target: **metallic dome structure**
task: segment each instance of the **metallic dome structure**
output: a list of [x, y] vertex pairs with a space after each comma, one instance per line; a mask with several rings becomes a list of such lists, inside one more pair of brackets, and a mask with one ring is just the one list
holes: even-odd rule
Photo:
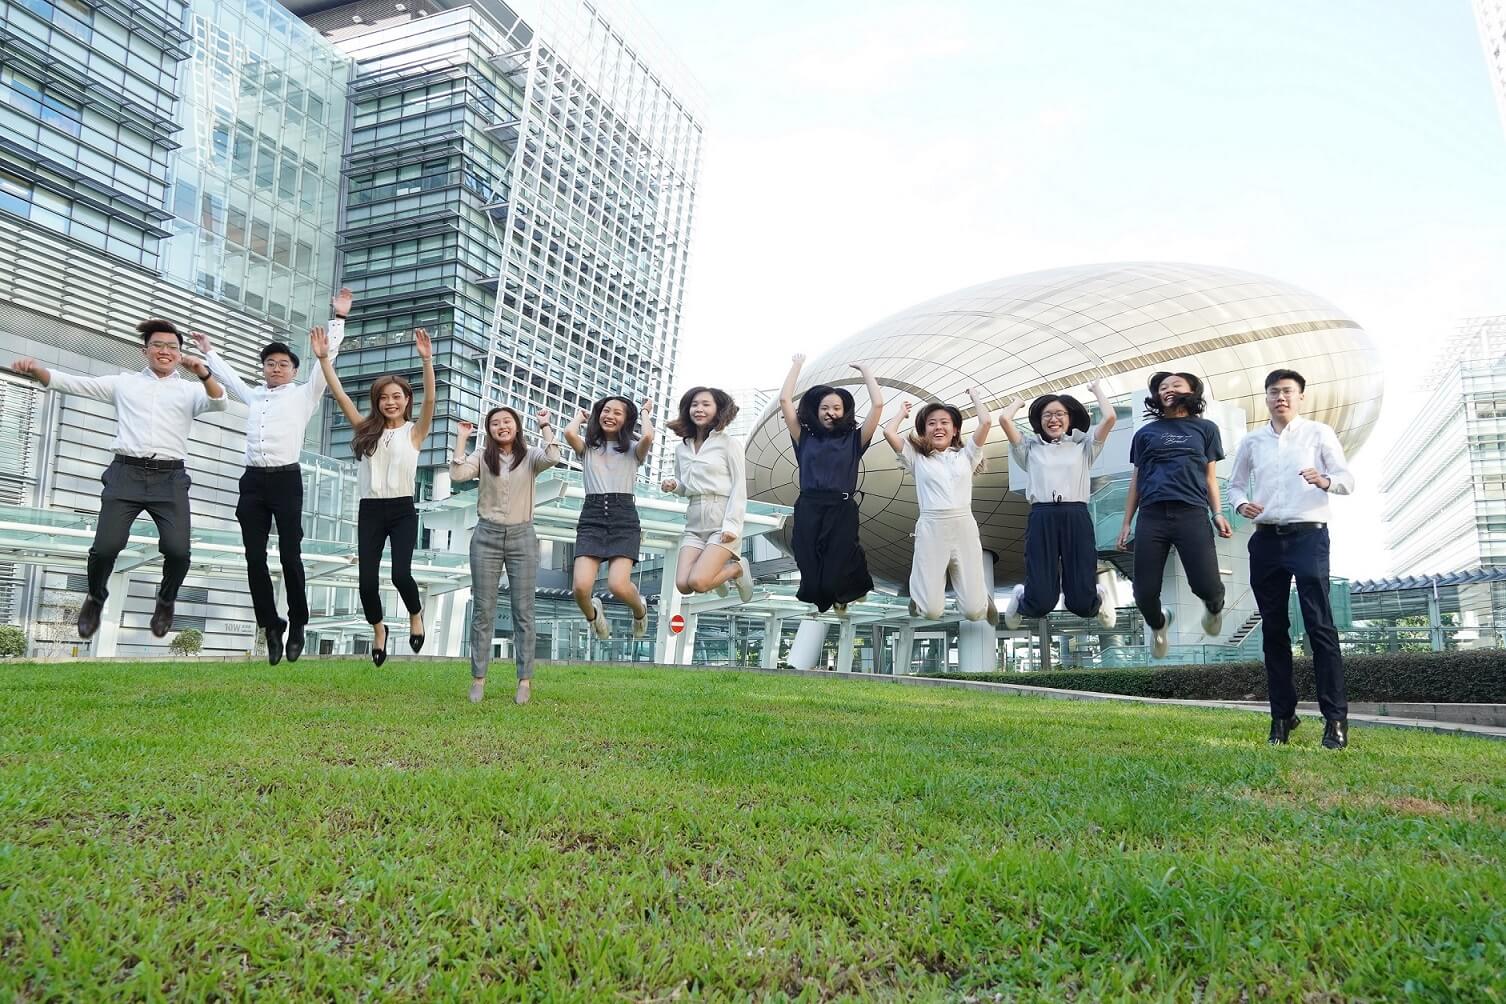
[[[1110, 397], [1128, 395], [1137, 410], [1150, 374], [1158, 370], [1184, 370], [1204, 376], [1208, 396], [1243, 408], [1252, 428], [1264, 421], [1263, 376], [1276, 367], [1296, 368], [1308, 380], [1304, 415], [1331, 425], [1350, 454], [1361, 448], [1379, 417], [1383, 388], [1382, 366], [1372, 340], [1358, 324], [1325, 299], [1273, 278], [1215, 266], [1155, 262], [1088, 265], [1047, 270], [976, 285], [916, 305], [861, 331], [806, 362], [798, 389], [825, 383], [853, 391], [860, 421], [868, 402], [852, 362], [869, 363], [892, 409], [903, 398], [945, 401], [963, 410], [965, 435], [975, 426], [967, 388], [981, 385], [987, 405], [996, 411], [1016, 395], [1028, 401], [1045, 392], [1071, 393], [1088, 402], [1087, 382], [1101, 379]], [[877, 438], [864, 458], [860, 483], [862, 539], [874, 576], [895, 585], [908, 577], [913, 529], [918, 513], [913, 482], [898, 468], [891, 450]], [[1023, 537], [1028, 508], [1021, 495], [1009, 496], [1007, 442], [997, 429], [986, 450], [987, 465], [975, 481], [974, 506], [984, 548], [997, 554], [1000, 581], [1016, 581], [1023, 570]], [[758, 420], [746, 447], [752, 499], [792, 505], [798, 492], [792, 447], [775, 401]]]

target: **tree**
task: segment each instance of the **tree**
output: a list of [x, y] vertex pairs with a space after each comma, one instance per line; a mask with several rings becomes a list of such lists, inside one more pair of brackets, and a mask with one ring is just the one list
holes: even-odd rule
[[202, 648], [203, 636], [199, 629], [189, 628], [180, 631], [169, 645], [169, 651], [179, 655], [197, 655]]
[[26, 651], [26, 637], [21, 628], [13, 625], [0, 625], [0, 657], [17, 657], [24, 656]]

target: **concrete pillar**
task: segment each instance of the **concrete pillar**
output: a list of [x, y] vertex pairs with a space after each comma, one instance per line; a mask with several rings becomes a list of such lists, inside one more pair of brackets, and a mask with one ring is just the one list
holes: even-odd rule
[[796, 669], [813, 669], [820, 662], [824, 643], [830, 626], [827, 622], [811, 619], [802, 619], [789, 653], [788, 662]]
[[[450, 476], [447, 468], [439, 467], [433, 470], [431, 500], [438, 501], [448, 498], [452, 493], [452, 486]], [[432, 529], [430, 535], [430, 548], [434, 550], [445, 551], [450, 549], [452, 533], [448, 530]], [[485, 439], [485, 430], [481, 430], [483, 443]]]
[[661, 577], [661, 586], [657, 608], [657, 621], [654, 642], [654, 662], [661, 664], [676, 664], [676, 637], [670, 632], [669, 623], [674, 614], [681, 612], [683, 598], [674, 587], [674, 566], [670, 564], [671, 554], [660, 554], [664, 561]]
[[1041, 617], [1038, 622], [1038, 632], [1039, 650], [1038, 669], [1042, 671], [1048, 671], [1052, 669], [1052, 641], [1049, 624], [1049, 617]]
[[760, 666], [765, 669], [772, 669], [777, 668], [784, 618], [775, 616], [769, 616], [764, 619], [764, 640], [761, 653]]
[[466, 587], [446, 594], [440, 598], [436, 620], [437, 646], [434, 653], [449, 657], [459, 657], [462, 653], [463, 643], [469, 633], [468, 602], [471, 596], [471, 589]]
[[1432, 651], [1439, 652], [1444, 650], [1444, 638], [1442, 626], [1440, 606], [1437, 594], [1436, 585], [1434, 585], [1427, 598], [1427, 604], [1429, 623], [1430, 642]]
[[837, 672], [852, 673], [856, 636], [855, 624], [848, 618], [844, 618], [840, 621], [837, 651]]
[[906, 624], [894, 632], [893, 643], [893, 654], [891, 666], [893, 675], [911, 675], [913, 667], [913, 653], [914, 629], [912, 625]]
[[884, 662], [888, 652], [884, 636], [884, 629], [879, 625], [873, 625], [871, 629], [872, 637], [872, 671], [874, 675], [887, 673]]
[[[121, 615], [128, 593], [130, 577], [128, 573], [122, 571], [112, 572], [106, 586], [109, 597], [101, 613], [100, 625], [92, 641], [93, 647], [92, 654], [97, 657], [114, 657], [117, 653]], [[109, 605], [112, 601], [115, 605], [112, 609]]]
[[[997, 629], [985, 620], [975, 622], [963, 620], [959, 623], [958, 636], [958, 657], [959, 669], [963, 672], [993, 673], [998, 670], [997, 649]], [[986, 591], [991, 597], [994, 590], [994, 555], [985, 550], [982, 561]]]
[[692, 665], [694, 656], [694, 643], [698, 622], [699, 615], [695, 613], [684, 614], [685, 626], [680, 635], [676, 636], [676, 645], [673, 660], [675, 664], [684, 665]]

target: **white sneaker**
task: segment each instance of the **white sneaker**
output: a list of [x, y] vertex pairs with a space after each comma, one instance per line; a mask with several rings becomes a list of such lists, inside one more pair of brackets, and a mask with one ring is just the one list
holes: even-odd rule
[[1223, 622], [1223, 611], [1213, 612], [1205, 609], [1201, 619], [1201, 625], [1205, 635], [1211, 638], [1216, 638], [1221, 634]]
[[633, 638], [642, 638], [646, 635], [648, 623], [648, 612], [646, 606], [642, 617], [634, 616], [633, 621]]
[[1007, 600], [1003, 612], [1003, 618], [1007, 627], [1012, 630], [1016, 630], [1020, 628], [1023, 622], [1019, 609], [1020, 603], [1024, 594], [1025, 588], [1022, 583], [1013, 587]]
[[599, 640], [605, 641], [610, 638], [610, 625], [605, 616], [604, 609], [600, 599], [593, 596], [592, 601], [593, 618], [590, 622], [593, 631]]
[[840, 617], [846, 617], [848, 614], [848, 604], [844, 603], [833, 603], [833, 611]]
[[739, 557], [738, 562], [742, 572], [734, 581], [742, 602], [749, 603], [753, 597], [754, 587], [753, 574], [749, 563], [746, 557]]
[[473, 678], [469, 693], [469, 699], [471, 703], [480, 703], [484, 698], [485, 678], [480, 679]]
[[985, 615], [985, 621], [992, 627], [997, 628], [999, 623], [1000, 614], [994, 598], [990, 595]]
[[1113, 606], [1106, 588], [1100, 584], [1096, 588], [1100, 604], [1096, 619], [1103, 628], [1110, 629], [1114, 628], [1117, 622], [1117, 609]]
[[1152, 656], [1156, 658], [1166, 658], [1169, 648], [1169, 630], [1173, 618], [1171, 610], [1163, 607], [1163, 623], [1162, 627], [1153, 631], [1151, 650]]
[[717, 596], [724, 598], [729, 595], [729, 587], [725, 581], [712, 588]]

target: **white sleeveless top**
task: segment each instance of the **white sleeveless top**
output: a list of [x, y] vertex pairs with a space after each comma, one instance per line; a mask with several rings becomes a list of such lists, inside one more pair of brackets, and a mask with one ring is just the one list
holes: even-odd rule
[[410, 421], [395, 429], [385, 429], [378, 440], [377, 448], [371, 455], [360, 459], [358, 470], [359, 497], [380, 499], [414, 497], [419, 452], [411, 440], [414, 424]]

